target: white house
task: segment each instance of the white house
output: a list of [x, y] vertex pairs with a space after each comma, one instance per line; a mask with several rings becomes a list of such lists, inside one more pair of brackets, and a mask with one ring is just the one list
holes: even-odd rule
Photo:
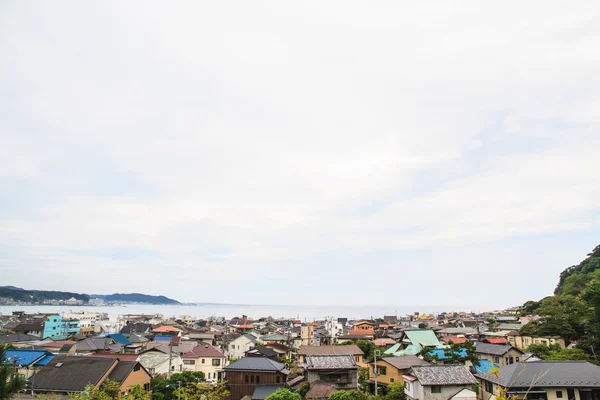
[[183, 359], [177, 354], [173, 354], [169, 355], [159, 351], [149, 351], [144, 353], [140, 354], [139, 359], [140, 364], [154, 377], [161, 375], [167, 376], [169, 372], [169, 367], [171, 373], [175, 373], [183, 371]]
[[241, 335], [229, 343], [227, 351], [228, 351], [228, 357], [231, 361], [231, 359], [238, 359], [244, 357], [245, 352], [257, 346], [259, 342], [256, 336], [247, 333], [242, 335]]
[[429, 365], [427, 366], [413, 366], [406, 375], [403, 375], [405, 386], [405, 393], [410, 400], [476, 400], [477, 394], [471, 390], [472, 386], [477, 384], [477, 381], [465, 365]]
[[206, 379], [216, 381], [222, 379], [222, 373], [225, 362], [225, 355], [214, 346], [204, 343], [199, 343], [201, 344], [195, 347], [190, 351], [182, 355], [184, 370], [189, 371], [203, 372]]

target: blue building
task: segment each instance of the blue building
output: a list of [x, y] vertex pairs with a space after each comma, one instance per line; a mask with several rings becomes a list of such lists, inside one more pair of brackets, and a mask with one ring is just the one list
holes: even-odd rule
[[80, 321], [76, 320], [63, 320], [61, 315], [56, 314], [54, 315], [49, 315], [46, 320], [44, 326], [43, 338], [50, 338], [54, 339], [61, 338], [65, 338], [72, 335], [76, 335], [80, 333]]

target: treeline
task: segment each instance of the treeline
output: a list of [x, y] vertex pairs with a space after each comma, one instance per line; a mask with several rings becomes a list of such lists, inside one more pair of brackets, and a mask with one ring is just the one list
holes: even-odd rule
[[4, 286], [0, 288], [0, 297], [10, 299], [17, 302], [26, 302], [41, 303], [45, 300], [67, 300], [73, 298], [81, 300], [86, 303], [90, 300], [89, 296], [85, 294], [74, 293], [70, 292], [54, 291], [32, 290], [27, 290], [19, 288], [9, 287]]
[[545, 336], [560, 336], [568, 342], [576, 342], [578, 349], [597, 360], [597, 353], [600, 349], [600, 298], [600, 244], [580, 263], [566, 268], [560, 275], [560, 279], [553, 296], [547, 297], [539, 301], [528, 301], [523, 306], [522, 315], [539, 315], [540, 319], [530, 322], [521, 328], [520, 333]]

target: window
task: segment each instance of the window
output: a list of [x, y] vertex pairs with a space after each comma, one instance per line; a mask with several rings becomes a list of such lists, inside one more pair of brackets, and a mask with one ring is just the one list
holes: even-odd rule
[[390, 382], [394, 382], [394, 378], [390, 378]]
[[255, 376], [251, 375], [253, 376], [250, 376], [250, 380], [251, 382], [249, 383], [254, 383]]
[[562, 390], [558, 390], [557, 392], [556, 390], [556, 397], [559, 398], [563, 398], [563, 392]]
[[441, 393], [441, 386], [437, 385], [433, 385], [435, 386], [431, 386], [431, 393]]
[[188, 365], [194, 365], [195, 363], [195, 361], [193, 360], [183, 360], [183, 364]]
[[202, 364], [205, 364], [205, 359], [202, 359], [201, 363], [202, 361]]
[[221, 360], [219, 359], [212, 359], [212, 365], [215, 366], [220, 366]]
[[515, 360], [516, 363], [519, 363], [520, 360], [519, 357], [516, 357]]
[[231, 347], [232, 351], [233, 350], [235, 349], [235, 345], [232, 344]]
[[256, 383], [259, 384], [260, 382], [260, 376], [256, 376]]
[[378, 367], [377, 370], [379, 375], [385, 375], [387, 374], [387, 370], [386, 367]]
[[529, 345], [529, 339], [524, 339], [524, 345], [527, 346]]
[[150, 385], [149, 383], [145, 383], [143, 387], [145, 391], [149, 391], [150, 389]]
[[249, 378], [247, 374], [245, 377], [245, 383], [248, 383], [249, 382]]
[[498, 364], [499, 362], [500, 364], [500, 358], [497, 356], [495, 356], [494, 359], [494, 363]]
[[276, 379], [276, 383], [280, 383], [280, 378], [281, 380], [280, 376], [277, 376]]
[[411, 389], [411, 383], [409, 381], [405, 381], [405, 389], [410, 391]]
[[140, 364], [138, 363], [134, 366], [133, 371], [139, 371], [140, 369]]
[[485, 383], [485, 391], [489, 393], [493, 393], [493, 384], [491, 382], [487, 381]]

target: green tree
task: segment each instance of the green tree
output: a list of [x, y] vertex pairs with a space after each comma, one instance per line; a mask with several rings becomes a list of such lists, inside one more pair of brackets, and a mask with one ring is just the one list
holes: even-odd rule
[[343, 390], [331, 394], [328, 398], [328, 400], [370, 400], [370, 396], [364, 392], [360, 391], [347, 391]]
[[356, 344], [363, 352], [365, 358], [367, 362], [369, 362], [373, 361], [374, 357], [374, 351], [377, 350], [377, 346], [371, 341], [365, 340], [358, 340]]
[[70, 400], [112, 400], [111, 396], [105, 392], [101, 389], [93, 385], [90, 384], [85, 387], [83, 391], [79, 392], [71, 393], [69, 395]]
[[418, 324], [418, 328], [421, 329], [427, 329], [428, 325], [426, 323], [422, 322]]
[[190, 400], [220, 400], [231, 395], [223, 381], [215, 384], [199, 383], [189, 383], [175, 390], [174, 395], [175, 397]]
[[560, 351], [561, 349], [560, 345], [554, 344], [556, 345], [545, 346], [547, 345], [541, 344], [531, 344], [528, 348], [527, 346], [526, 352], [533, 354], [533, 355], [542, 359], [545, 359], [551, 351]]
[[366, 390], [368, 387], [370, 376], [370, 372], [369, 368], [364, 367], [360, 367], [358, 371], [358, 382], [359, 386], [362, 390]]
[[309, 390], [310, 390], [311, 386], [309, 382], [303, 382], [297, 391], [298, 395], [299, 393], [304, 399]]
[[120, 395], [120, 384], [113, 380], [107, 379], [102, 383], [100, 388], [102, 392], [106, 394], [110, 399], [115, 400], [119, 399]]
[[401, 382], [393, 382], [388, 385], [386, 394], [383, 396], [385, 400], [406, 400], [406, 395], [404, 390], [406, 386]]
[[573, 348], [569, 349], [561, 349], [557, 351], [550, 351], [544, 360], [580, 360], [589, 361], [593, 363], [597, 363], [596, 358], [591, 355], [586, 353], [582, 350], [577, 348]]
[[0, 400], [6, 400], [11, 398], [15, 394], [22, 389], [25, 383], [25, 379], [17, 374], [16, 368], [9, 362], [11, 361], [5, 359], [5, 353], [8, 347], [5, 345], [0, 343]]
[[591, 320], [593, 310], [586, 302], [575, 296], [568, 295], [564, 296], [551, 296], [544, 299], [536, 313], [542, 317], [521, 327], [520, 334], [547, 335], [553, 335], [560, 336], [568, 340], [574, 337], [584, 336], [586, 324]]
[[288, 389], [280, 389], [271, 394], [272, 395], [267, 396], [265, 400], [302, 400], [302, 396], [298, 393], [293, 392]]

